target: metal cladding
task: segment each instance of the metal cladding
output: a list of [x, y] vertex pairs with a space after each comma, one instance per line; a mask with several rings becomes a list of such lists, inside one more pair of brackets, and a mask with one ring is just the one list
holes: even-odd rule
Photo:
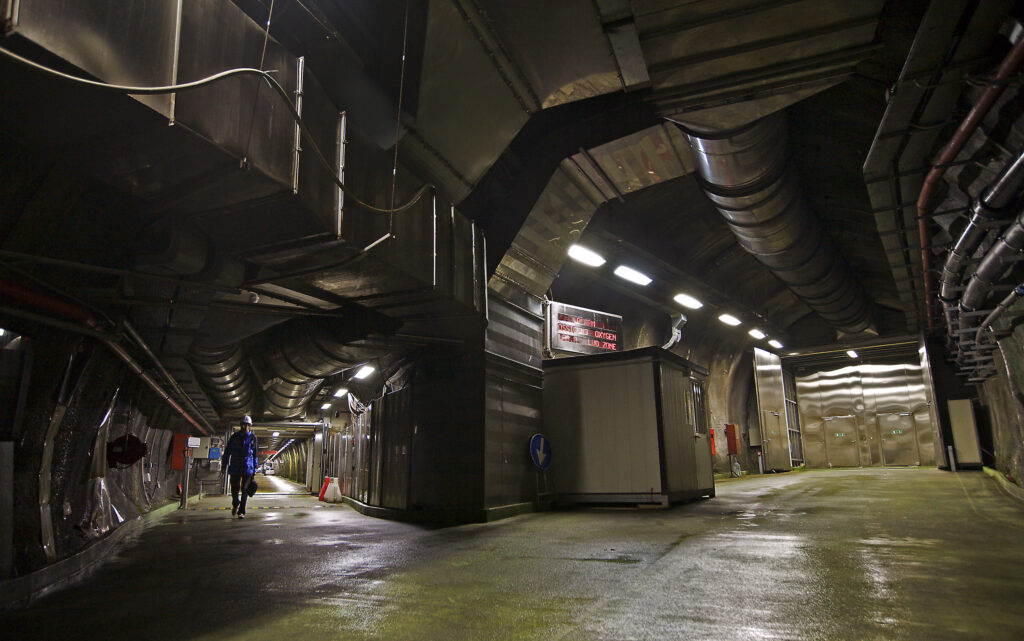
[[240, 344], [217, 348], [206, 348], [193, 344], [188, 355], [188, 360], [204, 388], [217, 404], [222, 411], [232, 415], [240, 415], [250, 411], [254, 396], [255, 382]]
[[777, 276], [805, 303], [835, 328], [849, 334], [871, 329], [872, 307], [850, 269], [805, 203], [800, 192], [798, 178], [786, 159], [784, 119], [777, 113], [736, 131], [710, 134], [687, 132], [705, 191], [730, 227], [740, 245]]

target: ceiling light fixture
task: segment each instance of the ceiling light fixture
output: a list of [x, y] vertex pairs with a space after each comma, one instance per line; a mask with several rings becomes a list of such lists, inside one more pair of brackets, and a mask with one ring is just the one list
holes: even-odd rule
[[374, 366], [369, 365], [365, 365], [361, 368], [360, 368], [354, 376], [357, 379], [363, 380], [370, 376], [375, 370]]
[[769, 341], [769, 345], [775, 348], [776, 349], [781, 349], [785, 346], [777, 340], [773, 339]]
[[634, 283], [645, 286], [651, 283], [652, 279], [646, 275], [638, 271], [624, 265], [620, 265], [614, 271], [615, 275]]
[[755, 328], [748, 331], [748, 334], [752, 337], [759, 340], [766, 338], [766, 335], [760, 330]]
[[592, 267], [598, 267], [602, 265], [606, 262], [604, 258], [595, 252], [580, 245], [574, 244], [569, 247], [568, 255], [575, 260]]
[[854, 358], [855, 359], [859, 357], [858, 353], [856, 351], [852, 350], [847, 350], [847, 354], [850, 358]]
[[723, 314], [718, 317], [720, 321], [728, 325], [733, 326], [737, 326], [741, 324], [740, 320], [733, 316], [728, 314]]
[[331, 408], [331, 403], [324, 403], [321, 407], [322, 410], [327, 410]]
[[335, 391], [333, 395], [335, 398], [339, 398], [345, 396], [348, 392], [347, 388], [342, 387]]
[[272, 434], [273, 437], [278, 437], [280, 434], [280, 432], [278, 431], [274, 431]]
[[681, 305], [690, 309], [699, 309], [703, 307], [703, 303], [697, 299], [686, 294], [680, 293], [675, 296], [674, 300]]

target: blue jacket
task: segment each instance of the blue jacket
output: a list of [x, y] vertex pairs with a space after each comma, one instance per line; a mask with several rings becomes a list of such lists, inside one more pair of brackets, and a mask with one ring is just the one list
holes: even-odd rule
[[253, 475], [258, 467], [258, 456], [259, 450], [256, 436], [252, 432], [246, 433], [239, 429], [229, 439], [225, 448], [224, 457], [228, 473], [239, 475]]

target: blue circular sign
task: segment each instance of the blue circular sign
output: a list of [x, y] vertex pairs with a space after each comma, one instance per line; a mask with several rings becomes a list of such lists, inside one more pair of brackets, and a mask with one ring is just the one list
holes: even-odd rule
[[530, 441], [530, 457], [536, 467], [545, 472], [549, 468], [551, 461], [551, 449], [549, 440], [543, 434], [535, 434]]

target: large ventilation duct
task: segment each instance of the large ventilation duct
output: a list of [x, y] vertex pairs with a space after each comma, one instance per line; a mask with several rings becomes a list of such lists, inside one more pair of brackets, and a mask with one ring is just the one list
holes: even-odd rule
[[302, 320], [287, 324], [274, 334], [269, 351], [264, 360], [267, 373], [274, 377], [265, 384], [265, 411], [280, 418], [290, 418], [302, 415], [309, 400], [317, 391], [325, 378], [365, 362], [384, 356], [394, 350], [359, 343], [371, 330], [360, 323], [339, 323], [333, 320], [329, 323]]
[[188, 355], [188, 360], [204, 388], [218, 406], [222, 413], [231, 416], [238, 416], [251, 412], [251, 407], [254, 396], [255, 382], [240, 344], [217, 348], [207, 348], [193, 344]]
[[729, 225], [740, 245], [768, 268], [814, 311], [838, 330], [850, 334], [872, 329], [872, 307], [848, 266], [803, 200], [795, 171], [786, 160], [784, 119], [781, 113], [763, 119], [741, 129], [725, 133], [686, 132], [705, 191]]

